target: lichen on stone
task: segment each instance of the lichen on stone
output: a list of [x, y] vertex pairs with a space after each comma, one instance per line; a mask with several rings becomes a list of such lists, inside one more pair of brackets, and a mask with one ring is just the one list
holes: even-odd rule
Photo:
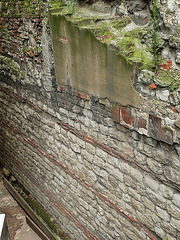
[[0, 64], [3, 65], [4, 65], [4, 67], [8, 70], [10, 74], [16, 76], [18, 80], [22, 79], [23, 78], [25, 74], [24, 73], [20, 68], [20, 67], [15, 61], [10, 58], [0, 55]]

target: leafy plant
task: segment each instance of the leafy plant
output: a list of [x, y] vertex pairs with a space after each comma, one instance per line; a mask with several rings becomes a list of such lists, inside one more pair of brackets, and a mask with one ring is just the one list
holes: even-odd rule
[[74, 11], [76, 6], [77, 6], [77, 2], [79, 1], [76, 0], [66, 0], [64, 1], [67, 7], [69, 15], [70, 13], [71, 15]]

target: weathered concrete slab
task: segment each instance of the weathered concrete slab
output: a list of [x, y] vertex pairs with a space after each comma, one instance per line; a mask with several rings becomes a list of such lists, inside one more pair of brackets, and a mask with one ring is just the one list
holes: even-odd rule
[[124, 105], [130, 104], [135, 106], [139, 105], [138, 95], [132, 85], [132, 81], [133, 69], [132, 65], [128, 63], [122, 55], [118, 54], [113, 50], [109, 49], [107, 45], [100, 42], [89, 29], [81, 29], [71, 22], [66, 20], [65, 16], [63, 16], [56, 14], [51, 14], [51, 24], [54, 53], [56, 77], [59, 85], [68, 85], [76, 89], [84, 91], [99, 97], [106, 98], [115, 101]]

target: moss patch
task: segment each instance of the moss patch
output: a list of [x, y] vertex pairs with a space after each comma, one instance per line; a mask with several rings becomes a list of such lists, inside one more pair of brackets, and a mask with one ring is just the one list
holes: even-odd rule
[[[109, 15], [100, 13], [98, 16], [94, 12], [90, 12], [90, 9], [77, 7], [75, 11], [69, 15], [68, 10], [67, 12], [68, 7], [66, 6], [59, 11], [59, 15], [68, 15], [67, 20], [72, 22], [77, 25], [81, 28], [93, 30], [92, 31], [97, 38], [97, 39], [111, 46], [113, 45], [116, 49], [120, 49], [117, 51], [124, 56], [128, 62], [133, 63], [139, 63], [139, 66], [143, 69], [150, 69], [154, 67], [153, 57], [152, 44], [150, 40], [150, 31], [149, 27], [135, 27], [132, 29], [128, 30], [128, 25], [133, 22], [128, 16], [120, 18], [115, 18]], [[142, 43], [146, 42], [146, 44]]]
[[24, 72], [20, 70], [20, 68], [16, 62], [10, 58], [0, 55], [0, 64], [5, 65], [6, 69], [8, 70], [10, 74], [16, 76], [18, 80], [22, 79], [24, 76]]
[[3, 1], [2, 4], [0, 11], [2, 17], [9, 17], [10, 14], [12, 18], [13, 17], [24, 17], [22, 16], [27, 15], [30, 17], [35, 17], [41, 15], [45, 15], [46, 10], [47, 12], [47, 7], [44, 7], [45, 4], [47, 4], [46, 1], [41, 0], [31, 1], [33, 0], [20, 1], [12, 0], [10, 1]]
[[55, 233], [59, 236], [64, 240], [69, 239], [67, 235], [65, 235], [63, 231], [56, 225], [52, 218], [49, 217], [49, 216], [43, 209], [31, 196], [27, 196], [27, 199], [26, 199], [28, 203], [37, 214], [39, 216], [43, 219], [46, 223], [53, 231]]

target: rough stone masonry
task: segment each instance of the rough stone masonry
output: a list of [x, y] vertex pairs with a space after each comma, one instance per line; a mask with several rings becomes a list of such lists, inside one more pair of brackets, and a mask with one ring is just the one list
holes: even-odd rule
[[[179, 124], [179, 90], [170, 91], [167, 85], [162, 88], [162, 83], [152, 82], [152, 72], [146, 69], [135, 75], [136, 83], [135, 87], [139, 96], [140, 106], [125, 106], [106, 98], [101, 98], [89, 93], [71, 87], [57, 84], [55, 78], [53, 54], [50, 28], [46, 17], [39, 14], [46, 5], [32, 0], [32, 9], [40, 11], [34, 15], [28, 11], [16, 17], [11, 13], [7, 2], [1, 1], [1, 9], [3, 13], [1, 19], [1, 26], [4, 37], [1, 44], [0, 67], [0, 99], [1, 103], [0, 114], [0, 161], [44, 208], [59, 226], [73, 239], [123, 239], [160, 239], [173, 240], [180, 239], [180, 197], [179, 190], [180, 180], [179, 169], [180, 165]], [[22, 13], [24, 1], [17, 1], [14, 6], [17, 12]], [[169, 2], [163, 1], [161, 7], [167, 5], [169, 10], [172, 6]]]

